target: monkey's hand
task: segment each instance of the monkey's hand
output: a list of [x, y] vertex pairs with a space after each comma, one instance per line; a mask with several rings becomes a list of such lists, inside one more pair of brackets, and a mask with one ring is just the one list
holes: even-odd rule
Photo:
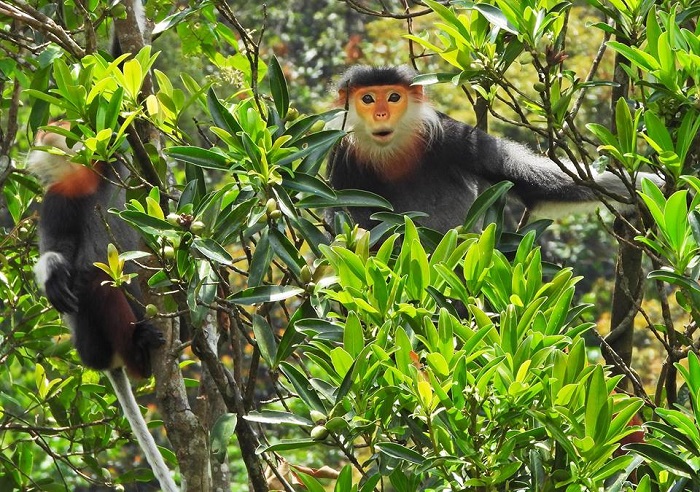
[[71, 288], [71, 272], [68, 264], [60, 253], [53, 252], [48, 252], [41, 256], [35, 268], [35, 272], [37, 281], [52, 305], [61, 313], [75, 313], [78, 309], [78, 300]]
[[152, 372], [150, 351], [161, 346], [166, 342], [162, 332], [146, 321], [137, 321], [133, 335], [133, 348], [127, 359], [127, 368], [132, 375], [139, 378], [149, 377]]

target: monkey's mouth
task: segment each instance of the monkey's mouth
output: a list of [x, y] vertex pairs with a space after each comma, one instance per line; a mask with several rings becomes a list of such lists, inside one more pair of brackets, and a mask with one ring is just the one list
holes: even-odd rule
[[378, 130], [380, 131], [376, 131], [372, 132], [372, 137], [376, 140], [380, 142], [388, 142], [392, 138], [394, 131], [392, 130]]

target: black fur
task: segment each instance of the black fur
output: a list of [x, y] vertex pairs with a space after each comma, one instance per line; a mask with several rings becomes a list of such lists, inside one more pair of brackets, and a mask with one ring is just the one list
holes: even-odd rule
[[102, 283], [108, 281], [106, 274], [94, 266], [95, 262], [106, 262], [107, 247], [110, 242], [116, 243], [120, 250], [137, 249], [138, 237], [135, 231], [108, 212], [108, 208], [124, 205], [124, 191], [112, 184], [117, 176], [109, 169], [95, 194], [76, 198], [66, 197], [49, 189], [45, 195], [40, 215], [40, 254], [59, 253], [65, 261], [51, 261], [46, 265], [48, 274], [44, 288], [48, 299], [57, 310], [66, 314], [66, 319], [73, 332], [74, 343], [84, 364], [94, 369], [103, 370], [112, 367], [116, 355], [125, 363], [129, 372], [136, 377], [145, 377], [151, 374], [150, 349], [160, 346], [164, 341], [161, 333], [143, 320], [144, 314], [140, 306], [128, 297], [141, 298], [141, 293], [136, 281], [124, 287], [124, 291]]
[[346, 71], [338, 83], [338, 89], [352, 89], [358, 87], [363, 87], [377, 85], [410, 85], [416, 74], [412, 69], [407, 66], [402, 66], [394, 67], [390, 66], [384, 67], [373, 67], [360, 65], [356, 65]]
[[[344, 138], [331, 154], [329, 177], [332, 185], [337, 189], [361, 189], [370, 191], [382, 196], [392, 203], [395, 212], [420, 211], [430, 215], [418, 221], [431, 228], [443, 232], [462, 223], [467, 211], [479, 194], [495, 183], [506, 180], [514, 183], [513, 192], [529, 208], [545, 202], [587, 202], [596, 200], [590, 188], [578, 185], [553, 162], [515, 143], [491, 136], [480, 130], [438, 112], [442, 128], [427, 147], [415, 172], [397, 182], [388, 182], [367, 163], [357, 162], [348, 144], [350, 139]], [[375, 225], [368, 217], [377, 210], [363, 208], [351, 208], [351, 213], [355, 221], [365, 229]]]

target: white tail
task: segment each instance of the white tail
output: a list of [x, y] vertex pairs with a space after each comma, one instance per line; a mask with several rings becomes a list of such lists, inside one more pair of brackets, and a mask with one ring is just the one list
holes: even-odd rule
[[107, 376], [111, 383], [125, 415], [130, 424], [131, 428], [137, 439], [160, 485], [163, 492], [178, 492], [179, 490], [172, 477], [154, 441], [140, 412], [128, 379], [123, 369], [121, 368], [106, 371]]

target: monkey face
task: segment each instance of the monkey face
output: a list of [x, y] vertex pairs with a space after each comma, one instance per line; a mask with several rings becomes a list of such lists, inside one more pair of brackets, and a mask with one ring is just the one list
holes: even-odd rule
[[396, 130], [405, 114], [410, 103], [410, 89], [401, 85], [384, 85], [380, 86], [368, 86], [355, 89], [351, 94], [350, 101], [365, 128], [365, 133], [375, 142], [381, 145], [389, 145], [393, 141]]

